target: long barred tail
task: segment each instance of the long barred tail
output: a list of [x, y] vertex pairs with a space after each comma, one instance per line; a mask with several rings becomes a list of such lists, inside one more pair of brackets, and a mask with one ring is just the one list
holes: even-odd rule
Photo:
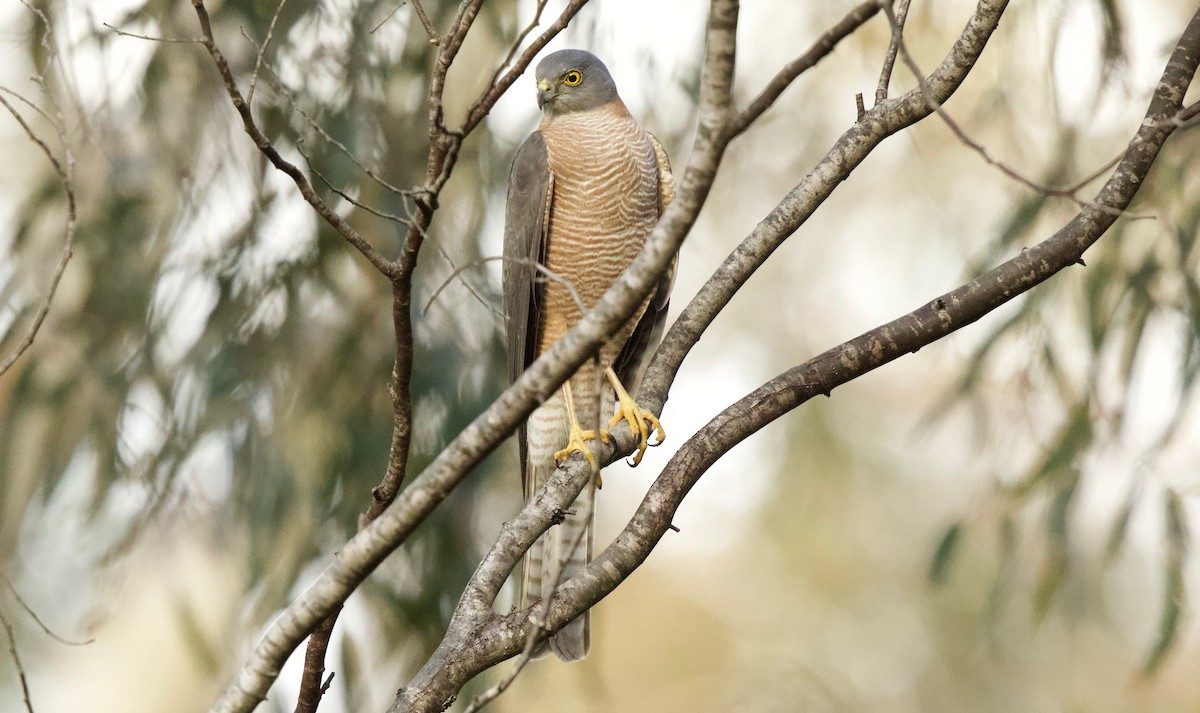
[[[595, 512], [595, 482], [588, 484], [573, 503], [564, 522], [553, 527], [537, 540], [525, 556], [520, 602], [523, 609], [553, 595], [558, 585], [572, 577], [592, 559]], [[556, 468], [554, 453], [565, 446], [569, 429], [561, 390], [532, 413], [528, 422], [527, 483], [526, 492], [533, 496], [553, 474]], [[587, 656], [590, 646], [590, 613], [586, 612], [550, 638], [549, 646], [559, 658], [565, 661], [579, 660]], [[590, 369], [586, 369], [571, 382], [578, 415], [585, 429], [592, 428], [596, 412], [594, 395], [599, 384], [598, 380], [588, 379]], [[603, 389], [604, 401], [600, 414], [611, 414], [614, 399], [609, 389]]]

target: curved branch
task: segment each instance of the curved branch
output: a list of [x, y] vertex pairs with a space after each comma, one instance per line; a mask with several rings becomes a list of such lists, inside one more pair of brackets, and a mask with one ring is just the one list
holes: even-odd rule
[[[638, 399], [650, 410], [657, 412], [665, 401], [667, 390], [683, 360], [710, 324], [738, 290], [780, 245], [797, 230], [868, 155], [886, 138], [930, 115], [932, 111], [920, 87], [901, 96], [877, 104], [841, 136], [825, 156], [754, 229], [728, 257], [697, 293], [665, 335], [644, 376]], [[1007, 5], [1008, 0], [980, 0], [960, 36], [942, 62], [924, 81], [923, 85], [940, 103], [944, 103], [964, 81], [985, 48]]]
[[40, 149], [52, 166], [63, 185], [67, 200], [67, 215], [62, 246], [58, 260], [52, 272], [45, 296], [20, 342], [0, 363], [0, 376], [7, 372], [33, 343], [49, 311], [60, 281], [73, 254], [73, 244], [77, 221], [76, 197], [74, 190], [74, 157], [66, 138], [62, 124], [39, 107], [20, 95], [0, 86], [0, 92], [9, 93], [47, 118], [57, 133], [64, 152], [64, 161], [60, 162], [46, 143], [39, 137], [12, 104], [0, 94], [0, 102], [20, 125], [30, 140]]

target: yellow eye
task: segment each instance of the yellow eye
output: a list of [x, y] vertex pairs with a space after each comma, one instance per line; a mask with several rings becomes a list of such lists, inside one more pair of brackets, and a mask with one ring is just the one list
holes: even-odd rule
[[563, 83], [568, 86], [576, 86], [581, 82], [582, 76], [580, 72], [575, 70], [567, 72], [563, 77]]

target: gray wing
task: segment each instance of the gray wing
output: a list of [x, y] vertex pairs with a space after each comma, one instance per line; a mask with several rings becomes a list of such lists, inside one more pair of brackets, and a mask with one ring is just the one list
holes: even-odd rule
[[[510, 380], [515, 381], [535, 358], [539, 331], [539, 291], [534, 262], [542, 262], [545, 256], [553, 182], [549, 166], [547, 146], [541, 132], [533, 132], [518, 150], [510, 168], [506, 208], [503, 253], [503, 295]], [[518, 431], [519, 457], [523, 488], [525, 481], [526, 457], [526, 428], [523, 424]]]
[[[648, 307], [636, 326], [630, 338], [623, 347], [614, 365], [614, 370], [625, 387], [636, 399], [642, 373], [661, 338], [665, 325], [670, 298], [679, 258], [676, 254], [653, 292]], [[674, 196], [674, 180], [667, 154], [657, 139], [647, 132], [656, 154], [659, 192], [658, 209], [659, 218], [665, 212]]]

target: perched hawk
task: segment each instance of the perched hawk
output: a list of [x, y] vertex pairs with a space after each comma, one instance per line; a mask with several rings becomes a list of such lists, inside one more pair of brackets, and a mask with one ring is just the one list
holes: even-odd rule
[[[505, 222], [503, 284], [510, 376], [515, 379], [589, 310], [629, 266], [671, 199], [674, 185], [666, 154], [656, 138], [641, 128], [626, 108], [605, 65], [595, 55], [579, 50], [562, 50], [546, 56], [536, 68], [537, 98], [544, 118], [519, 149], [510, 171]], [[655, 429], [660, 443], [665, 434], [657, 420], [630, 398], [647, 357], [661, 337], [675, 265], [627, 323], [600, 348], [598, 365], [590, 359], [561, 389], [534, 411], [518, 436], [524, 497], [533, 498], [562, 460], [577, 449], [595, 462], [586, 444], [606, 420], [609, 428], [626, 419], [639, 437], [638, 463]], [[557, 583], [567, 580], [592, 558], [595, 479], [577, 498], [566, 520], [543, 535], [525, 556], [521, 604], [523, 608], [553, 593]], [[586, 613], [551, 637], [550, 648], [563, 660], [580, 660], [589, 652], [589, 617]]]

